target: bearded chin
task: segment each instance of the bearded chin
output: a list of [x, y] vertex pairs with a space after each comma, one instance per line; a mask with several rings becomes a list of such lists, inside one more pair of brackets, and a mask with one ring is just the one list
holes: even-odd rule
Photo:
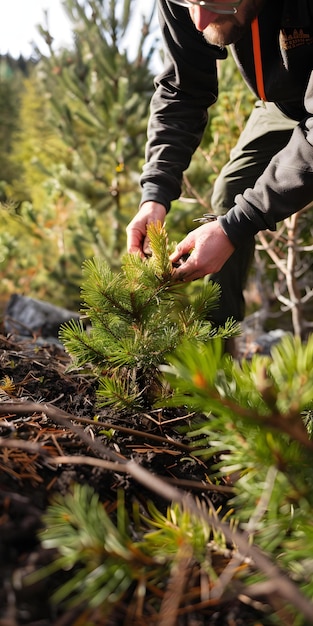
[[225, 25], [220, 27], [217, 23], [212, 23], [203, 31], [203, 35], [207, 43], [218, 46], [222, 48], [230, 44], [235, 43], [242, 35], [244, 29], [238, 25], [232, 24], [229, 29], [225, 28]]

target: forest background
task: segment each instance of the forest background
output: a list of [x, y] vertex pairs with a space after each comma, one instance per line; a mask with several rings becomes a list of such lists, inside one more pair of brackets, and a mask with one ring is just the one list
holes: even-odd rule
[[[64, 0], [63, 5], [72, 29], [73, 44], [61, 49], [54, 48], [54, 35], [45, 23], [38, 29], [49, 53], [45, 55], [35, 46], [32, 58], [0, 56], [0, 199], [1, 203], [0, 246], [0, 298], [5, 303], [13, 292], [41, 299], [75, 310], [80, 308], [81, 267], [84, 260], [96, 256], [106, 259], [114, 270], [119, 271], [126, 244], [125, 227], [137, 210], [140, 200], [140, 175], [143, 165], [149, 109], [156, 66], [162, 67], [162, 50], [156, 25], [155, 3], [151, 3], [151, 12], [138, 18], [138, 8], [133, 0], [91, 1]], [[311, 274], [311, 217], [305, 210], [282, 225], [277, 234], [263, 233], [258, 241], [255, 265], [247, 294], [248, 313], [261, 310], [258, 320], [270, 328], [286, 325], [303, 337], [310, 326]], [[237, 139], [253, 106], [254, 98], [240, 77], [230, 54], [219, 66], [219, 99], [211, 109], [208, 125], [201, 144], [184, 176], [182, 195], [173, 205], [167, 220], [167, 228], [172, 241], [178, 241], [195, 226], [193, 219], [211, 211], [210, 200], [213, 183]], [[136, 11], [138, 27], [134, 30], [133, 18]], [[189, 289], [198, 290], [197, 283]]]
[[[73, 30], [73, 47], [54, 50], [53, 33], [43, 24], [40, 29], [43, 40], [49, 46], [49, 55], [43, 55], [37, 48], [29, 60], [22, 57], [15, 59], [7, 55], [1, 56], [0, 109], [1, 132], [0, 157], [0, 198], [2, 203], [0, 233], [0, 256], [1, 298], [6, 299], [13, 291], [50, 301], [55, 304], [77, 309], [80, 303], [79, 287], [83, 260], [92, 256], [102, 256], [118, 271], [125, 248], [125, 227], [137, 210], [140, 199], [139, 179], [143, 164], [150, 99], [152, 95], [156, 56], [161, 67], [162, 55], [158, 31], [155, 27], [155, 6], [152, 2], [150, 16], [141, 18], [141, 27], [134, 36], [132, 16], [135, 10], [133, 1], [103, 3], [66, 0], [63, 4]], [[230, 150], [242, 128], [254, 101], [230, 59], [220, 66], [220, 94], [218, 102], [212, 109], [205, 137], [186, 175], [181, 199], [175, 202], [167, 223], [173, 240], [179, 240], [193, 226], [193, 219], [210, 210], [210, 195], [214, 180], [228, 156]]]

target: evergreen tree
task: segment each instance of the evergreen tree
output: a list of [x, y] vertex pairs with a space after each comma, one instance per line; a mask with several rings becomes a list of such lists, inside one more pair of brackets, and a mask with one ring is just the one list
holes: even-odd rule
[[46, 202], [46, 195], [44, 189], [44, 182], [53, 174], [55, 165], [66, 162], [68, 158], [68, 149], [65, 144], [57, 134], [49, 121], [49, 103], [45, 95], [38, 73], [35, 71], [23, 81], [23, 90], [20, 97], [19, 110], [19, 127], [13, 135], [12, 157], [19, 170], [19, 176], [13, 182], [10, 188], [10, 194], [14, 201], [22, 202], [26, 200], [30, 201], [36, 211], [41, 210]]
[[0, 200], [5, 201], [7, 198], [7, 186], [19, 173], [19, 167], [15, 162], [12, 156], [12, 148], [14, 135], [19, 127], [19, 117], [20, 101], [23, 90], [23, 80], [30, 70], [32, 65], [31, 61], [25, 61], [22, 56], [17, 60], [13, 59], [10, 55], [0, 55], [0, 173]]
[[172, 279], [172, 265], [169, 259], [169, 249], [165, 228], [159, 224], [150, 224], [148, 232], [153, 256], [144, 262], [137, 254], [126, 254], [123, 259], [122, 271], [115, 275], [103, 259], [87, 260], [84, 266], [84, 281], [82, 289], [84, 318], [92, 327], [85, 329], [82, 322], [70, 322], [61, 328], [60, 337], [71, 356], [75, 367], [88, 366], [100, 382], [98, 397], [100, 406], [113, 405], [117, 409], [130, 411], [151, 407], [156, 398], [167, 392], [159, 380], [159, 368], [166, 360], [168, 354], [187, 337], [205, 343], [209, 338], [228, 337], [238, 333], [238, 325], [230, 319], [223, 327], [216, 328], [209, 320], [211, 312], [217, 304], [220, 289], [217, 284], [208, 283], [194, 300], [190, 300], [182, 289], [185, 285], [178, 285]]
[[1, 209], [0, 243], [1, 253], [1, 293], [20, 291], [32, 294], [69, 307], [69, 296], [78, 307], [78, 284], [82, 259], [93, 251], [86, 241], [82, 245], [81, 225], [85, 222], [82, 216], [77, 227], [77, 220], [85, 209], [85, 204], [73, 202], [59, 183], [58, 178], [71, 156], [68, 148], [55, 132], [47, 118], [48, 104], [36, 69], [22, 82], [19, 103], [19, 125], [13, 134], [11, 154], [15, 169], [15, 176], [5, 184], [7, 203]]
[[[150, 63], [154, 48], [153, 44], [145, 48], [148, 39], [152, 14], [147, 21], [143, 20], [141, 32], [134, 38], [132, 30], [133, 4], [131, 0], [104, 2], [100, 0], [89, 1], [65, 0], [64, 5], [73, 27], [74, 43], [73, 51], [64, 50], [59, 53], [54, 53], [52, 37], [48, 30], [40, 29], [50, 48], [50, 56], [43, 59], [40, 70], [51, 105], [51, 120], [72, 152], [71, 164], [62, 174], [61, 183], [81, 196], [90, 206], [95, 218], [94, 230], [99, 241], [103, 238], [104, 244], [101, 252], [113, 264], [119, 265], [120, 256], [125, 244], [125, 226], [136, 209], [139, 201], [139, 174], [143, 161], [149, 103], [153, 85]], [[132, 59], [127, 47], [131, 36], [133, 42], [137, 40], [137, 50]]]
[[132, 56], [125, 52], [126, 42], [130, 38], [131, 16], [130, 3], [125, 3], [123, 12], [121, 3], [113, 2], [106, 9], [106, 3], [95, 2], [91, 11], [89, 3], [67, 2], [66, 6], [75, 34], [74, 48], [56, 53], [53, 48], [53, 37], [43, 26], [40, 31], [50, 47], [50, 55], [41, 59], [21, 87], [19, 113], [20, 124], [13, 134], [12, 156], [17, 172], [6, 185], [6, 194], [18, 211], [4, 209], [0, 239], [2, 262], [2, 291], [21, 290], [66, 306], [78, 307], [78, 287], [83, 259], [96, 255], [105, 257], [110, 264], [118, 268], [125, 241], [125, 226], [136, 209], [139, 201], [139, 173], [143, 159], [148, 108], [152, 86], [152, 77], [149, 68], [153, 45], [144, 53], [149, 35], [149, 24], [143, 23], [142, 33], [138, 33], [137, 50]]

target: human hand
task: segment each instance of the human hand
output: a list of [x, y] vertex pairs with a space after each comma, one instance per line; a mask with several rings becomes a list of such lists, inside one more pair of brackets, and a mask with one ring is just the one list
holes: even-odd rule
[[147, 228], [150, 223], [154, 223], [161, 222], [163, 225], [166, 215], [166, 210], [164, 206], [154, 201], [146, 201], [140, 208], [138, 212], [126, 228], [127, 236], [127, 249], [129, 253], [139, 253], [142, 258], [143, 258], [150, 253], [149, 241], [147, 235]]
[[170, 260], [174, 263], [178, 262], [186, 253], [191, 255], [174, 270], [174, 278], [178, 281], [192, 281], [203, 277], [208, 274], [215, 273], [219, 271], [234, 251], [235, 248], [217, 221], [213, 221], [203, 225], [190, 232], [177, 246], [175, 250], [170, 256]]

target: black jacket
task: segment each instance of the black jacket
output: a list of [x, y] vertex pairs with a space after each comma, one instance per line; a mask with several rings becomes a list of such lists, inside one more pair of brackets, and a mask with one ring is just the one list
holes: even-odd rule
[[[220, 224], [236, 247], [247, 237], [265, 229], [274, 230], [277, 223], [307, 205], [313, 198], [313, 0], [266, 0], [265, 5], [258, 18], [264, 90], [266, 100], [273, 102], [289, 117], [299, 122], [287, 146], [274, 157], [253, 188], [234, 198], [234, 207], [224, 216], [219, 218]], [[146, 161], [141, 179], [143, 189], [142, 202], [153, 200], [161, 203], [169, 210], [171, 201], [179, 197], [181, 190], [182, 175], [201, 140], [208, 118], [207, 109], [217, 100], [218, 90], [216, 59], [226, 59], [227, 51], [205, 42], [202, 33], [197, 31], [190, 18], [188, 10], [167, 0], [159, 0], [159, 19], [164, 42], [165, 56], [164, 71], [155, 79], [156, 90], [152, 99], [146, 153]], [[253, 53], [251, 28], [231, 49], [242, 76], [254, 93], [259, 97]]]

